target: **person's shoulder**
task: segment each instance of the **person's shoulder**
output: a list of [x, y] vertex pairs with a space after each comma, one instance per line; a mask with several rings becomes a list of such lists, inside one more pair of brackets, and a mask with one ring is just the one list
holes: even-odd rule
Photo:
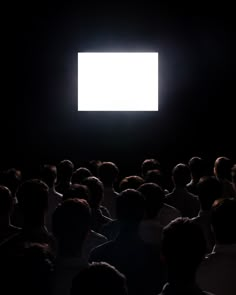
[[103, 235], [99, 233], [92, 230], [91, 229], [90, 235], [95, 239], [102, 242], [106, 242], [107, 240], [107, 238]]
[[98, 246], [91, 251], [89, 260], [90, 262], [95, 261], [101, 261], [103, 259], [104, 255], [108, 254], [113, 247], [114, 245], [114, 241], [108, 241], [103, 244]]

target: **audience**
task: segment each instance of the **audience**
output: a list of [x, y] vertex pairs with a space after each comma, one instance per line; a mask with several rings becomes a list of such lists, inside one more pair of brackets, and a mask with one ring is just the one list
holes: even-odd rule
[[104, 262], [98, 263], [93, 263], [86, 269], [80, 272], [74, 279], [72, 284], [71, 295], [87, 295], [91, 294], [112, 295], [128, 295], [127, 290], [127, 285], [125, 276], [119, 272], [116, 268]]
[[86, 178], [83, 182], [83, 184], [88, 187], [89, 193], [89, 199], [88, 201], [91, 208], [92, 218], [92, 223], [91, 228], [95, 231], [99, 233], [101, 230], [103, 225], [111, 221], [110, 215], [107, 209], [101, 205], [103, 199], [104, 193], [104, 188], [102, 182], [97, 178], [93, 176]]
[[119, 173], [119, 169], [118, 168], [114, 163], [110, 162], [103, 162], [98, 168], [98, 175], [104, 186], [104, 196], [101, 204], [108, 209], [112, 218], [115, 219], [116, 217], [115, 212], [116, 214], [116, 199], [118, 195], [114, 188], [114, 184], [117, 179]]
[[163, 232], [162, 249], [163, 260], [165, 261], [168, 271], [168, 278], [167, 282], [164, 286], [161, 295], [168, 295], [187, 294], [185, 295], [210, 294], [205, 292], [204, 292], [196, 285], [195, 278], [196, 272], [199, 265], [204, 258], [204, 255], [206, 251], [205, 240], [202, 232], [198, 226], [194, 224], [187, 218], [178, 218], [165, 227]]
[[206, 171], [205, 171], [206, 169], [204, 160], [200, 157], [194, 156], [189, 160], [188, 165], [190, 169], [191, 175], [191, 180], [186, 186], [189, 192], [194, 193], [192, 194], [198, 195], [198, 183], [201, 177], [203, 177]]
[[45, 224], [46, 217], [48, 205], [48, 187], [45, 183], [40, 180], [36, 179], [32, 179], [22, 183], [17, 193], [17, 197], [19, 202], [19, 209], [21, 210], [23, 217], [23, 224], [22, 229], [19, 234], [14, 236], [1, 245], [0, 254], [1, 253], [7, 257], [8, 255], [12, 256], [20, 254], [26, 245], [33, 243], [47, 244], [52, 252], [56, 251], [55, 250], [55, 241], [52, 235], [48, 231]]
[[188, 166], [184, 164], [180, 163], [173, 168], [172, 173], [172, 177], [174, 185], [174, 188], [172, 192], [166, 195], [166, 197], [165, 202], [170, 205], [178, 209], [183, 217], [187, 217], [191, 218], [197, 216], [198, 212], [199, 212], [200, 206], [198, 198], [194, 195], [187, 191], [187, 190], [186, 186], [189, 181], [190, 177], [190, 170]]
[[210, 292], [212, 292], [218, 295], [236, 295], [236, 224], [236, 199], [227, 199], [223, 200], [214, 207], [212, 213], [212, 224], [215, 235], [216, 243], [212, 253], [205, 259], [198, 270], [197, 279], [199, 286]]
[[145, 216], [140, 225], [140, 234], [142, 238], [145, 242], [151, 243], [160, 244], [161, 236], [163, 227], [176, 218], [180, 217], [180, 213], [174, 208], [164, 203], [164, 196], [165, 198], [164, 192], [161, 187], [156, 184], [152, 183], [145, 183], [137, 189], [142, 193], [145, 198]]
[[135, 175], [131, 175], [133, 176], [128, 176], [121, 180], [121, 181], [119, 185], [120, 192], [121, 192], [127, 189], [138, 189], [138, 187], [144, 183], [144, 179], [142, 177]]
[[144, 216], [145, 210], [145, 199], [141, 193], [132, 189], [128, 189], [119, 194], [117, 201], [117, 217], [120, 222], [120, 230], [116, 239], [108, 242], [96, 248], [91, 252], [90, 259], [91, 262], [97, 262], [104, 261], [112, 265], [125, 275], [127, 279], [128, 289], [129, 294], [143, 295], [156, 294], [161, 288], [164, 282], [165, 274], [160, 258], [160, 251], [158, 245], [152, 246], [146, 243], [139, 237], [139, 225]]
[[235, 192], [233, 186], [231, 182], [231, 170], [233, 165], [230, 159], [226, 157], [219, 157], [215, 160], [214, 167], [214, 174], [216, 177], [220, 182], [222, 186], [222, 198], [230, 198], [235, 197]]
[[57, 178], [56, 191], [60, 193], [60, 194], [64, 194], [65, 191], [70, 187], [71, 183], [71, 179], [73, 172], [74, 168], [74, 164], [69, 160], [63, 160], [58, 164], [57, 171]]
[[90, 176], [92, 176], [92, 174], [89, 169], [88, 169], [84, 167], [79, 167], [81, 168], [75, 169], [77, 170], [73, 172], [71, 180], [72, 184], [82, 184], [83, 180]]
[[22, 178], [21, 170], [13, 168], [0, 171], [0, 256], [1, 290], [6, 294], [20, 293], [30, 295], [74, 295], [98, 293], [98, 294], [131, 295], [183, 294], [190, 295], [204, 294], [227, 295], [236, 294], [235, 276], [236, 270], [236, 168], [227, 157], [219, 157], [214, 161], [212, 173], [206, 174], [203, 159], [195, 156], [190, 159], [187, 165], [181, 163], [172, 168], [173, 191], [169, 194], [165, 186], [171, 183], [169, 175], [163, 172], [158, 161], [154, 159], [147, 159], [142, 163], [140, 177], [137, 170], [130, 177], [127, 171], [121, 171], [122, 181], [118, 182], [119, 170], [114, 162], [91, 161], [73, 172], [74, 164], [68, 160], [61, 161], [57, 167], [43, 164], [40, 173], [40, 179], [34, 179], [36, 174], [29, 173]]
[[47, 216], [46, 223], [47, 228], [51, 233], [52, 229], [51, 223], [52, 215], [56, 208], [62, 201], [62, 195], [56, 191], [55, 186], [57, 178], [57, 170], [56, 166], [50, 165], [44, 165], [42, 168], [41, 175], [41, 179], [47, 184], [49, 189], [48, 204]]
[[205, 176], [200, 179], [197, 187], [200, 204], [201, 208], [197, 217], [193, 218], [192, 221], [200, 226], [204, 234], [204, 236], [206, 240], [206, 249], [207, 253], [210, 253], [213, 249], [214, 244], [215, 246], [215, 241], [211, 223], [211, 208], [215, 201], [220, 199], [222, 195], [221, 186], [220, 182], [214, 177], [212, 176]]
[[53, 215], [52, 223], [53, 229], [53, 233], [57, 241], [57, 252], [52, 283], [52, 294], [59, 295], [65, 295], [70, 294], [70, 291], [73, 278], [82, 270], [88, 267], [88, 261], [83, 255], [83, 245], [91, 227], [91, 210], [86, 200], [70, 199], [65, 201], [59, 206], [58, 206]]
[[12, 194], [8, 188], [4, 186], [0, 186], [0, 246], [5, 241], [16, 234], [20, 233], [20, 229], [16, 227], [11, 224], [11, 215], [13, 208], [14, 203]]

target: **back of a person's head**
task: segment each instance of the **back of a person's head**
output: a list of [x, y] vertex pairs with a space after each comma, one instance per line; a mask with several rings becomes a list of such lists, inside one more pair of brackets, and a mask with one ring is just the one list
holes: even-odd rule
[[11, 192], [13, 195], [14, 196], [17, 190], [19, 185], [20, 185], [22, 178], [22, 176], [21, 171], [15, 168], [11, 168], [6, 171], [5, 170], [4, 177], [4, 185], [9, 188]]
[[4, 186], [0, 186], [0, 217], [3, 216], [9, 216], [13, 208], [13, 198], [11, 192], [8, 188]]
[[145, 197], [145, 201], [146, 217], [149, 219], [155, 218], [157, 215], [163, 204], [163, 201], [165, 196], [164, 192], [161, 187], [154, 183], [145, 183], [138, 188], [138, 191], [142, 193], [142, 195]]
[[222, 244], [232, 244], [236, 243], [236, 200], [234, 199], [225, 199], [220, 201], [217, 205], [213, 207], [212, 214], [212, 224], [215, 235], [215, 236], [217, 243]]
[[19, 205], [24, 215], [24, 217], [30, 217], [32, 220], [40, 218], [45, 214], [48, 206], [48, 186], [42, 181], [38, 179], [32, 179], [26, 181], [22, 183], [18, 190], [17, 194], [17, 198], [19, 202]]
[[41, 177], [42, 181], [44, 181], [50, 188], [53, 187], [56, 182], [57, 176], [57, 169], [55, 165], [44, 165], [42, 168], [41, 173]]
[[226, 179], [230, 180], [231, 176], [231, 169], [233, 165], [230, 159], [226, 157], [219, 157], [215, 160], [214, 167], [214, 172], [215, 176], [221, 180]]
[[175, 185], [179, 187], [185, 187], [186, 185], [190, 180], [190, 171], [189, 167], [186, 164], [180, 163], [174, 167], [172, 171], [172, 175]]
[[31, 244], [24, 248], [22, 252], [22, 256], [16, 261], [14, 272], [13, 279], [17, 286], [18, 293], [21, 294], [49, 295], [50, 294], [50, 282], [53, 269], [53, 258], [46, 245], [40, 244]]
[[64, 192], [63, 197], [63, 201], [70, 199], [78, 198], [79, 199], [84, 199], [88, 201], [89, 197], [89, 191], [87, 187], [87, 186], [79, 184], [73, 184]]
[[103, 162], [98, 168], [98, 173], [99, 179], [103, 182], [104, 186], [112, 186], [116, 179], [119, 173], [119, 170], [117, 166], [112, 162]]
[[90, 229], [91, 223], [91, 213], [90, 208], [86, 200], [80, 199], [69, 199], [64, 202], [58, 206], [53, 214], [52, 221], [52, 225], [53, 233], [56, 238], [58, 242], [59, 247], [59, 251], [64, 255], [72, 256], [77, 254], [81, 249], [83, 243]]
[[193, 178], [198, 178], [198, 179], [203, 176], [204, 176], [205, 170], [205, 164], [204, 160], [200, 157], [195, 156], [191, 158], [190, 159], [188, 163], [191, 173], [191, 174]]
[[73, 172], [71, 180], [72, 184], [80, 184], [84, 181], [83, 180], [90, 176], [92, 176], [92, 174], [90, 170], [88, 168], [84, 167], [79, 167], [81, 168], [75, 169], [77, 170]]
[[150, 170], [146, 173], [145, 180], [146, 183], [154, 183], [162, 187], [163, 183], [163, 176], [160, 171], [161, 170], [154, 169], [156, 170]]
[[215, 200], [220, 199], [222, 195], [222, 188], [220, 183], [215, 176], [205, 176], [201, 178], [200, 179], [197, 186], [198, 190], [198, 195], [202, 210], [210, 210]]
[[94, 176], [90, 176], [83, 181], [83, 184], [88, 187], [89, 193], [89, 203], [92, 209], [93, 208], [97, 208], [99, 207], [102, 200], [103, 199], [104, 189], [102, 182], [96, 177]]
[[117, 219], [125, 224], [137, 224], [143, 219], [145, 212], [145, 200], [143, 195], [139, 191], [132, 189], [129, 189], [122, 191], [117, 198], [117, 202], [116, 211]]
[[121, 192], [127, 189], [138, 189], [140, 185], [142, 185], [144, 183], [144, 179], [142, 177], [135, 175], [131, 175], [133, 176], [128, 176], [121, 180], [120, 185], [119, 183], [119, 188]]
[[112, 295], [127, 295], [127, 289], [126, 280], [125, 276], [121, 273], [114, 267], [105, 262], [94, 262], [86, 269], [80, 272], [73, 280], [71, 292], [71, 295], [86, 295], [91, 294]]
[[74, 165], [70, 160], [66, 159], [60, 162], [57, 167], [58, 181], [62, 182], [65, 181], [70, 181], [70, 179], [71, 179], [74, 167]]
[[102, 162], [101, 160], [91, 160], [90, 162], [89, 160], [88, 167], [88, 168], [91, 172], [93, 176], [98, 177], [98, 170], [99, 166], [103, 163]]
[[153, 170], [160, 170], [161, 166], [160, 168], [160, 162], [156, 159], [145, 159], [142, 164], [141, 167], [142, 177], [143, 175], [144, 179], [148, 171]]
[[176, 276], [184, 274], [187, 276], [191, 276], [195, 273], [198, 266], [201, 262], [204, 257], [206, 249], [206, 244], [204, 236], [199, 226], [191, 222], [191, 220], [187, 218], [178, 218], [171, 222], [164, 228], [162, 242], [162, 253], [166, 262], [168, 269]]

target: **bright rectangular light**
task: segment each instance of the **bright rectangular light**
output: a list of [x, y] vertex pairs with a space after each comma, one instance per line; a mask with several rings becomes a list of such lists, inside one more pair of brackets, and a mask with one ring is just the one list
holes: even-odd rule
[[78, 53], [78, 111], [158, 111], [158, 52], [119, 52], [102, 52], [96, 53], [88, 52]]

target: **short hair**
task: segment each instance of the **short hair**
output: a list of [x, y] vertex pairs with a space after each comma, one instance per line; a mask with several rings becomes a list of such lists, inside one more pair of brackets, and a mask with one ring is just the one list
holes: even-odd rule
[[126, 280], [125, 276], [116, 269], [116, 268], [105, 262], [95, 262], [91, 264], [90, 263], [89, 267], [83, 270], [73, 279], [71, 291], [71, 295], [99, 294], [106, 295], [127, 295], [127, 287]]
[[13, 208], [13, 198], [10, 190], [6, 187], [1, 185], [0, 188], [0, 216], [10, 215], [11, 212]]
[[214, 172], [215, 176], [219, 178], [220, 179], [230, 179], [231, 173], [232, 163], [230, 159], [226, 157], [219, 157], [215, 160], [214, 167]]
[[153, 219], [152, 218], [156, 217], [163, 204], [164, 199], [165, 195], [164, 192], [160, 186], [154, 183], [145, 183], [138, 188], [138, 191], [142, 193], [145, 198], [145, 206], [147, 218]]
[[17, 194], [17, 198], [19, 202], [19, 205], [25, 217], [29, 217], [33, 219], [40, 217], [45, 213], [48, 207], [48, 186], [42, 181], [38, 179], [30, 179], [21, 184], [21, 185], [18, 190]]
[[88, 201], [89, 195], [89, 191], [87, 187], [87, 186], [79, 184], [72, 184], [63, 194], [63, 201], [67, 200], [68, 199], [72, 199], [76, 198], [80, 199], [84, 199]]
[[81, 168], [75, 169], [77, 170], [73, 172], [71, 180], [72, 184], [80, 184], [84, 181], [83, 180], [90, 176], [92, 176], [92, 174], [90, 170], [88, 168], [84, 167], [79, 167]]
[[66, 159], [60, 162], [57, 167], [58, 179], [59, 181], [64, 180], [70, 180], [73, 172], [74, 166], [74, 165], [70, 160]]
[[199, 200], [201, 204], [201, 208], [204, 210], [210, 210], [215, 200], [220, 199], [222, 195], [222, 187], [219, 181], [218, 181], [216, 177], [212, 176], [205, 176], [201, 178], [200, 179], [197, 185], [198, 190], [198, 194]]
[[164, 185], [162, 184], [163, 180], [162, 175], [160, 170], [156, 169], [154, 170], [150, 170], [146, 173], [145, 180], [146, 183], [154, 183], [160, 186]]
[[55, 184], [57, 177], [57, 169], [55, 165], [44, 165], [42, 168], [41, 173], [41, 177], [42, 181], [43, 181], [51, 188]]
[[137, 224], [141, 221], [144, 216], [145, 210], [145, 200], [143, 195], [139, 191], [132, 189], [128, 189], [123, 191], [118, 195], [117, 200], [116, 211], [117, 219], [124, 223], [132, 223]]
[[91, 213], [90, 208], [86, 200], [80, 199], [68, 199], [57, 207], [53, 214], [52, 219], [52, 227], [53, 233], [56, 238], [58, 242], [60, 251], [67, 254], [74, 254], [78, 252], [81, 248], [87, 234], [90, 229], [91, 225]]
[[99, 207], [102, 200], [103, 199], [104, 189], [102, 182], [96, 177], [94, 176], [90, 176], [83, 181], [83, 184], [87, 186], [89, 190], [89, 203], [92, 209], [93, 208], [97, 208]]
[[189, 159], [188, 165], [190, 169], [192, 176], [195, 177], [199, 178], [203, 176], [205, 171], [205, 164], [204, 160], [201, 157], [195, 156]]
[[189, 167], [186, 164], [180, 163], [173, 168], [172, 173], [173, 178], [174, 182], [177, 186], [185, 186], [190, 180], [190, 171]]
[[120, 192], [121, 191], [128, 189], [138, 189], [138, 187], [144, 183], [144, 179], [142, 177], [135, 175], [131, 175], [133, 176], [124, 177], [126, 178], [122, 179], [119, 185]]
[[217, 205], [213, 207], [212, 214], [212, 224], [216, 239], [216, 241], [222, 244], [231, 244], [236, 243], [236, 200], [234, 199], [222, 199]]
[[105, 185], [112, 185], [116, 179], [119, 173], [119, 170], [117, 166], [112, 162], [103, 162], [98, 168], [98, 175], [100, 179], [103, 183]]
[[146, 159], [142, 162], [141, 169], [143, 178], [144, 177], [145, 177], [148, 171], [153, 170], [160, 170], [161, 166], [160, 168], [160, 162], [156, 159]]
[[163, 230], [162, 245], [162, 252], [168, 267], [178, 275], [178, 272], [183, 273], [191, 275], [196, 272], [198, 266], [201, 262], [206, 252], [206, 244], [204, 236], [202, 231], [198, 225], [193, 223], [189, 218], [183, 218], [179, 217], [173, 221], [168, 224]]

